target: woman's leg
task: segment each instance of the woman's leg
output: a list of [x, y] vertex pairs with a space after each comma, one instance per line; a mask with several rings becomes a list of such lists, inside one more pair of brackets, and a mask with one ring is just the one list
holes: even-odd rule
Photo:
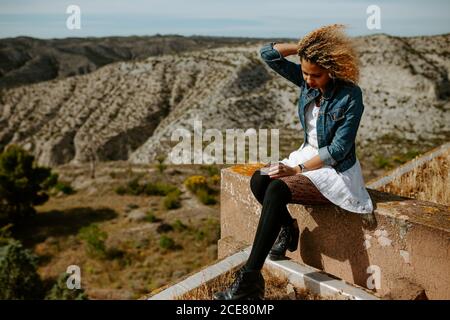
[[305, 205], [317, 205], [332, 204], [328, 199], [321, 194], [321, 193], [311, 181], [309, 178], [302, 174], [287, 176], [278, 178], [287, 184], [292, 196], [291, 203], [295, 203]]
[[259, 203], [262, 204], [263, 202], [265, 193], [267, 188], [272, 180], [268, 175], [263, 175], [260, 170], [256, 170], [253, 174], [250, 181], [250, 187], [253, 194]]
[[[270, 183], [275, 180], [266, 175], [262, 175], [260, 170], [256, 170], [252, 176], [250, 182], [250, 187], [253, 194], [259, 203], [263, 206], [266, 191]], [[282, 225], [287, 225], [291, 224], [293, 220], [285, 205], [279, 209], [278, 215], [281, 220]]]
[[276, 239], [281, 229], [282, 224], [286, 220], [279, 214], [286, 211], [290, 219], [292, 219], [287, 210], [286, 205], [291, 201], [291, 194], [289, 188], [282, 180], [276, 179], [271, 179], [264, 195], [262, 210], [250, 255], [245, 265], [245, 269], [254, 271], [261, 270], [266, 258]]
[[[296, 179], [303, 183], [312, 184], [306, 177], [302, 178], [294, 178], [289, 179], [285, 182], [283, 178], [277, 179], [273, 179], [256, 171], [251, 180], [251, 189], [255, 196], [262, 205], [261, 216], [258, 225], [250, 255], [245, 265], [239, 272], [232, 285], [223, 291], [214, 293], [214, 299], [219, 300], [253, 299], [257, 298], [260, 299], [264, 297], [265, 284], [261, 272], [262, 267], [279, 233], [286, 215], [281, 214], [285, 209], [290, 219], [293, 220], [287, 210], [286, 205], [293, 200], [291, 188]], [[311, 188], [311, 186], [307, 185], [307, 196], [311, 202], [316, 198], [322, 201], [319, 196], [320, 192]], [[299, 196], [296, 194], [297, 201]], [[302, 200], [309, 200], [305, 198]]]
[[[245, 266], [247, 270], [260, 270], [283, 225], [289, 225], [293, 220], [288, 211], [286, 205], [289, 203], [295, 203], [307, 205], [322, 204], [330, 204], [331, 202], [325, 198], [310, 180], [305, 176], [300, 174], [273, 179], [265, 175], [261, 175], [258, 171], [252, 176], [251, 183], [252, 192], [263, 205], [260, 218], [249, 258]], [[265, 191], [262, 197], [264, 187]]]

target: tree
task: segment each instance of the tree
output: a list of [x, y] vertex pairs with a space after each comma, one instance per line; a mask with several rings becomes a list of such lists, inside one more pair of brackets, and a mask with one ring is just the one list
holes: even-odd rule
[[16, 222], [25, 217], [35, 214], [36, 212], [33, 206], [42, 204], [48, 200], [49, 196], [45, 191], [49, 189], [56, 182], [55, 177], [51, 172], [51, 168], [34, 166], [34, 157], [18, 146], [14, 145], [9, 145], [0, 155], [0, 214], [4, 215], [11, 221]]
[[69, 289], [67, 286], [67, 281], [70, 275], [66, 273], [61, 273], [56, 282], [52, 288], [47, 294], [46, 299], [49, 300], [88, 300], [88, 297], [84, 291], [84, 289]]
[[29, 250], [25, 249], [19, 241], [11, 239], [7, 240], [3, 239], [0, 243], [0, 300], [15, 300], [42, 299], [44, 295], [44, 288], [41, 280], [36, 268], [36, 257]]

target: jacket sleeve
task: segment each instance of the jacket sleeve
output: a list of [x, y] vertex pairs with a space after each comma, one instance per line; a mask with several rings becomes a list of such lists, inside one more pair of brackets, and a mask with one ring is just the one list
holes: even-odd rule
[[304, 81], [302, 74], [300, 65], [287, 60], [277, 50], [272, 47], [276, 42], [272, 42], [262, 46], [260, 49], [260, 55], [263, 61], [272, 69], [279, 74], [299, 87], [303, 85]]
[[319, 155], [321, 159], [326, 165], [335, 166], [339, 161], [343, 160], [351, 149], [355, 141], [360, 122], [364, 109], [361, 89], [357, 85], [349, 97], [349, 104], [347, 109], [345, 112], [345, 119], [341, 125], [337, 129], [330, 145], [319, 148]]

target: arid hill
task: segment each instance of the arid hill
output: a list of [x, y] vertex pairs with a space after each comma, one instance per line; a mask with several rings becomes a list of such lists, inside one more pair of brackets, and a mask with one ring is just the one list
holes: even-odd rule
[[[261, 40], [229, 45], [225, 39], [219, 47], [216, 39], [209, 49], [206, 40], [194, 50], [169, 50], [167, 54], [129, 61], [112, 63], [90, 73], [2, 90], [0, 94], [0, 148], [12, 143], [17, 143], [34, 153], [40, 164], [52, 166], [59, 164], [85, 162], [94, 157], [100, 160], [128, 160], [134, 163], [152, 163], [159, 154], [167, 154], [170, 149], [169, 140], [174, 129], [182, 127], [192, 131], [193, 119], [203, 120], [203, 129], [214, 128], [221, 130], [239, 128], [281, 128], [283, 154], [300, 146], [302, 136], [297, 116], [296, 106], [298, 91], [296, 87], [273, 72], [261, 60], [257, 49], [268, 40]], [[385, 146], [406, 152], [415, 145], [420, 151], [432, 147], [450, 138], [449, 87], [448, 75], [450, 68], [450, 34], [435, 36], [404, 38], [381, 34], [357, 38], [362, 64], [360, 85], [364, 95], [365, 111], [358, 135], [361, 157], [382, 153]]]
[[97, 37], [80, 38], [48, 39], [40, 39], [28, 37], [21, 37], [0, 39], [0, 88], [29, 84], [52, 79], [60, 79], [71, 76], [90, 73], [107, 64], [120, 61], [125, 61], [195, 50], [199, 48], [212, 48], [226, 46], [242, 45], [256, 39], [215, 37], [199, 36], [185, 37], [177, 35], [169, 36], [153, 36], [111, 37], [95, 38]]

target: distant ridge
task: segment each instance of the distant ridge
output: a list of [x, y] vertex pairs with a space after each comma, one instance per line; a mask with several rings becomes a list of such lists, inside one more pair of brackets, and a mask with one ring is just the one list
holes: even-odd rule
[[[89, 73], [0, 90], [0, 150], [12, 142], [21, 145], [35, 155], [39, 163], [50, 166], [68, 163], [86, 162], [94, 156], [100, 161], [127, 160], [136, 163], [153, 162], [160, 153], [166, 155], [170, 149], [170, 137], [175, 128], [185, 128], [191, 131], [194, 119], [201, 119], [205, 129], [216, 128], [223, 130], [227, 128], [280, 128], [291, 133], [280, 132], [290, 151], [299, 147], [301, 137], [296, 104], [298, 96], [297, 88], [268, 68], [259, 57], [259, 47], [269, 39], [218, 40], [214, 38], [196, 40], [180, 38], [182, 45], [175, 40], [155, 37], [151, 40], [161, 43], [155, 47], [167, 46], [172, 49], [152, 49], [162, 54], [146, 58], [111, 63]], [[387, 146], [406, 153], [415, 145], [433, 147], [450, 140], [449, 74], [450, 70], [450, 35], [404, 38], [381, 34], [356, 38], [361, 58], [361, 87], [363, 91], [365, 109], [358, 135], [359, 153], [372, 157], [388, 154]], [[83, 48], [77, 56], [82, 59], [90, 46], [79, 46], [83, 39], [75, 39], [70, 48]], [[106, 54], [114, 55], [108, 47], [97, 46]], [[132, 48], [132, 41], [126, 39], [126, 44]]]

